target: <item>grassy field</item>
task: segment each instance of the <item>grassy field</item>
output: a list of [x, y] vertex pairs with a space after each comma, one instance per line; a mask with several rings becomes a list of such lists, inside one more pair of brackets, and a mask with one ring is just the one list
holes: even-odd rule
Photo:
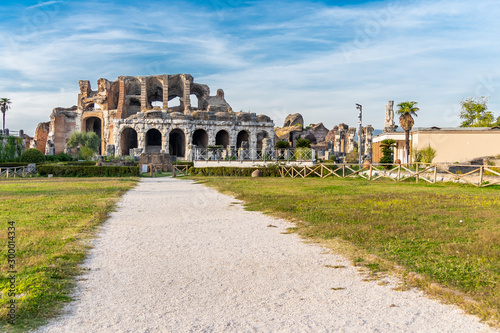
[[453, 184], [414, 184], [385, 181], [369, 182], [364, 180], [265, 178], [240, 178], [192, 177], [199, 181], [245, 201], [248, 209], [268, 212], [295, 222], [297, 227], [292, 230], [303, 236], [319, 242], [349, 257], [357, 265], [366, 267], [373, 278], [386, 273], [396, 274], [403, 279], [402, 288], [416, 286], [444, 301], [457, 304], [469, 312], [498, 325], [500, 305], [500, 193], [499, 187], [483, 188]]
[[[88, 246], [88, 241], [92, 236], [96, 228], [106, 217], [119, 197], [136, 184], [137, 178], [88, 178], [84, 179], [66, 178], [5, 179], [0, 182], [0, 219], [1, 223], [0, 242], [2, 246], [0, 268], [0, 289], [2, 293], [0, 300], [0, 329], [12, 331], [23, 331], [39, 324], [57, 313], [64, 302], [69, 300], [68, 294], [73, 284], [75, 275], [80, 273], [79, 263], [84, 259]], [[12, 298], [8, 294], [10, 290], [9, 271], [13, 268], [9, 266], [7, 252], [9, 239], [13, 234], [8, 234], [9, 227], [15, 227], [15, 237], [10, 240], [15, 242], [16, 258], [14, 269], [17, 270], [15, 284], [16, 322], [14, 326], [5, 323], [9, 319], [7, 305]]]

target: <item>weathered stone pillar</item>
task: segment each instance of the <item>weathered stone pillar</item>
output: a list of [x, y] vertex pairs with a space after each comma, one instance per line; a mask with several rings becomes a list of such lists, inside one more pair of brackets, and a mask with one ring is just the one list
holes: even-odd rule
[[184, 114], [190, 114], [191, 107], [190, 94], [190, 82], [184, 75], [183, 80], [184, 85], [183, 98], [184, 110]]
[[340, 130], [336, 129], [334, 132], [334, 147], [333, 149], [334, 153], [338, 154], [341, 153], [341, 137]]
[[368, 126], [364, 128], [364, 155], [368, 155], [367, 156], [370, 160], [372, 156], [372, 145], [374, 128], [370, 125], [368, 125]]
[[143, 129], [142, 131], [137, 131], [138, 147], [139, 148], [144, 152], [146, 151], [146, 133]]
[[117, 109], [116, 119], [122, 119], [126, 118], [126, 115], [123, 114], [123, 108], [125, 96], [125, 84], [123, 80], [120, 80], [119, 85], [119, 97]]
[[168, 108], [168, 94], [169, 88], [168, 79], [168, 75], [163, 75], [163, 109], [167, 110]]
[[[354, 139], [356, 132], [356, 128], [352, 127], [351, 126], [348, 130], [348, 147], [346, 153], [352, 152], [354, 149]], [[361, 149], [361, 147], [357, 148], [360, 149]]]
[[141, 97], [140, 95], [141, 110], [142, 112], [146, 111], [148, 106], [147, 103], [148, 103], [147, 98], [147, 85], [146, 77], [140, 77], [141, 87]]
[[164, 129], [162, 132], [162, 143], [161, 152], [167, 154], [169, 154], [169, 133], [168, 131]]

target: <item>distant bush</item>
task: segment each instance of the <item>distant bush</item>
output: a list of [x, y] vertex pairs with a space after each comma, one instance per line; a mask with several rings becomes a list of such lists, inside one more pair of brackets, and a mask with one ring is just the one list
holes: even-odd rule
[[88, 166], [66, 165], [41, 165], [37, 168], [39, 174], [43, 176], [51, 174], [55, 176], [70, 177], [112, 177], [135, 176], [139, 176], [139, 168], [136, 166]]
[[289, 142], [284, 140], [281, 140], [276, 142], [275, 147], [278, 149], [286, 149], [290, 148], [290, 144]]
[[40, 163], [45, 161], [45, 156], [42, 152], [37, 149], [33, 148], [30, 148], [22, 153], [19, 159], [21, 161], [19, 162], [36, 163]]
[[46, 155], [45, 157], [45, 161], [48, 162], [60, 162], [73, 161], [74, 159], [70, 155], [63, 153], [59, 153], [61, 154], [53, 155]]
[[243, 168], [233, 167], [211, 167], [197, 168], [189, 169], [190, 175], [215, 176], [230, 176], [247, 177], [251, 177], [252, 172], [257, 169], [262, 171], [264, 177], [280, 177], [280, 167], [277, 165], [272, 165], [274, 166], [262, 167]]

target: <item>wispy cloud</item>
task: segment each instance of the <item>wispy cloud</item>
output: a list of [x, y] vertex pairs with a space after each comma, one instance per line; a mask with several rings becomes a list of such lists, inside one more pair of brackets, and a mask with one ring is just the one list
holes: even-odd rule
[[30, 6], [25, 9], [33, 9], [48, 6], [64, 2], [62, 1], [48, 1], [46, 2], [38, 3], [38, 4], [31, 6]]

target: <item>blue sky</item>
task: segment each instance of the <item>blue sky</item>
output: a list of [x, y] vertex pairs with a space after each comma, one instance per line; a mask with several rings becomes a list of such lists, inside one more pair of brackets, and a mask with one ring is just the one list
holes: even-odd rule
[[280, 127], [288, 113], [301, 112], [306, 124], [323, 122], [328, 129], [342, 122], [356, 127], [357, 115], [355, 103], [363, 104], [363, 123], [382, 129], [386, 102], [393, 99], [396, 104], [408, 100], [416, 100], [421, 110], [414, 126], [459, 126], [460, 101], [470, 97], [489, 96], [489, 109], [500, 117], [500, 19], [500, 6], [494, 0], [374, 1], [252, 1], [238, 0], [188, 1], [4, 1], [0, 5], [0, 41], [0, 97], [9, 97], [13, 103], [7, 115], [7, 127], [16, 130], [21, 128], [31, 135], [39, 122], [48, 121], [53, 107], [69, 107], [77, 103], [78, 80], [90, 80], [94, 89], [100, 77], [113, 80], [122, 75], [145, 75], [187, 73], [192, 74], [197, 82], [209, 85], [213, 94], [219, 88], [224, 89], [227, 100], [236, 111], [242, 110], [270, 115]]

